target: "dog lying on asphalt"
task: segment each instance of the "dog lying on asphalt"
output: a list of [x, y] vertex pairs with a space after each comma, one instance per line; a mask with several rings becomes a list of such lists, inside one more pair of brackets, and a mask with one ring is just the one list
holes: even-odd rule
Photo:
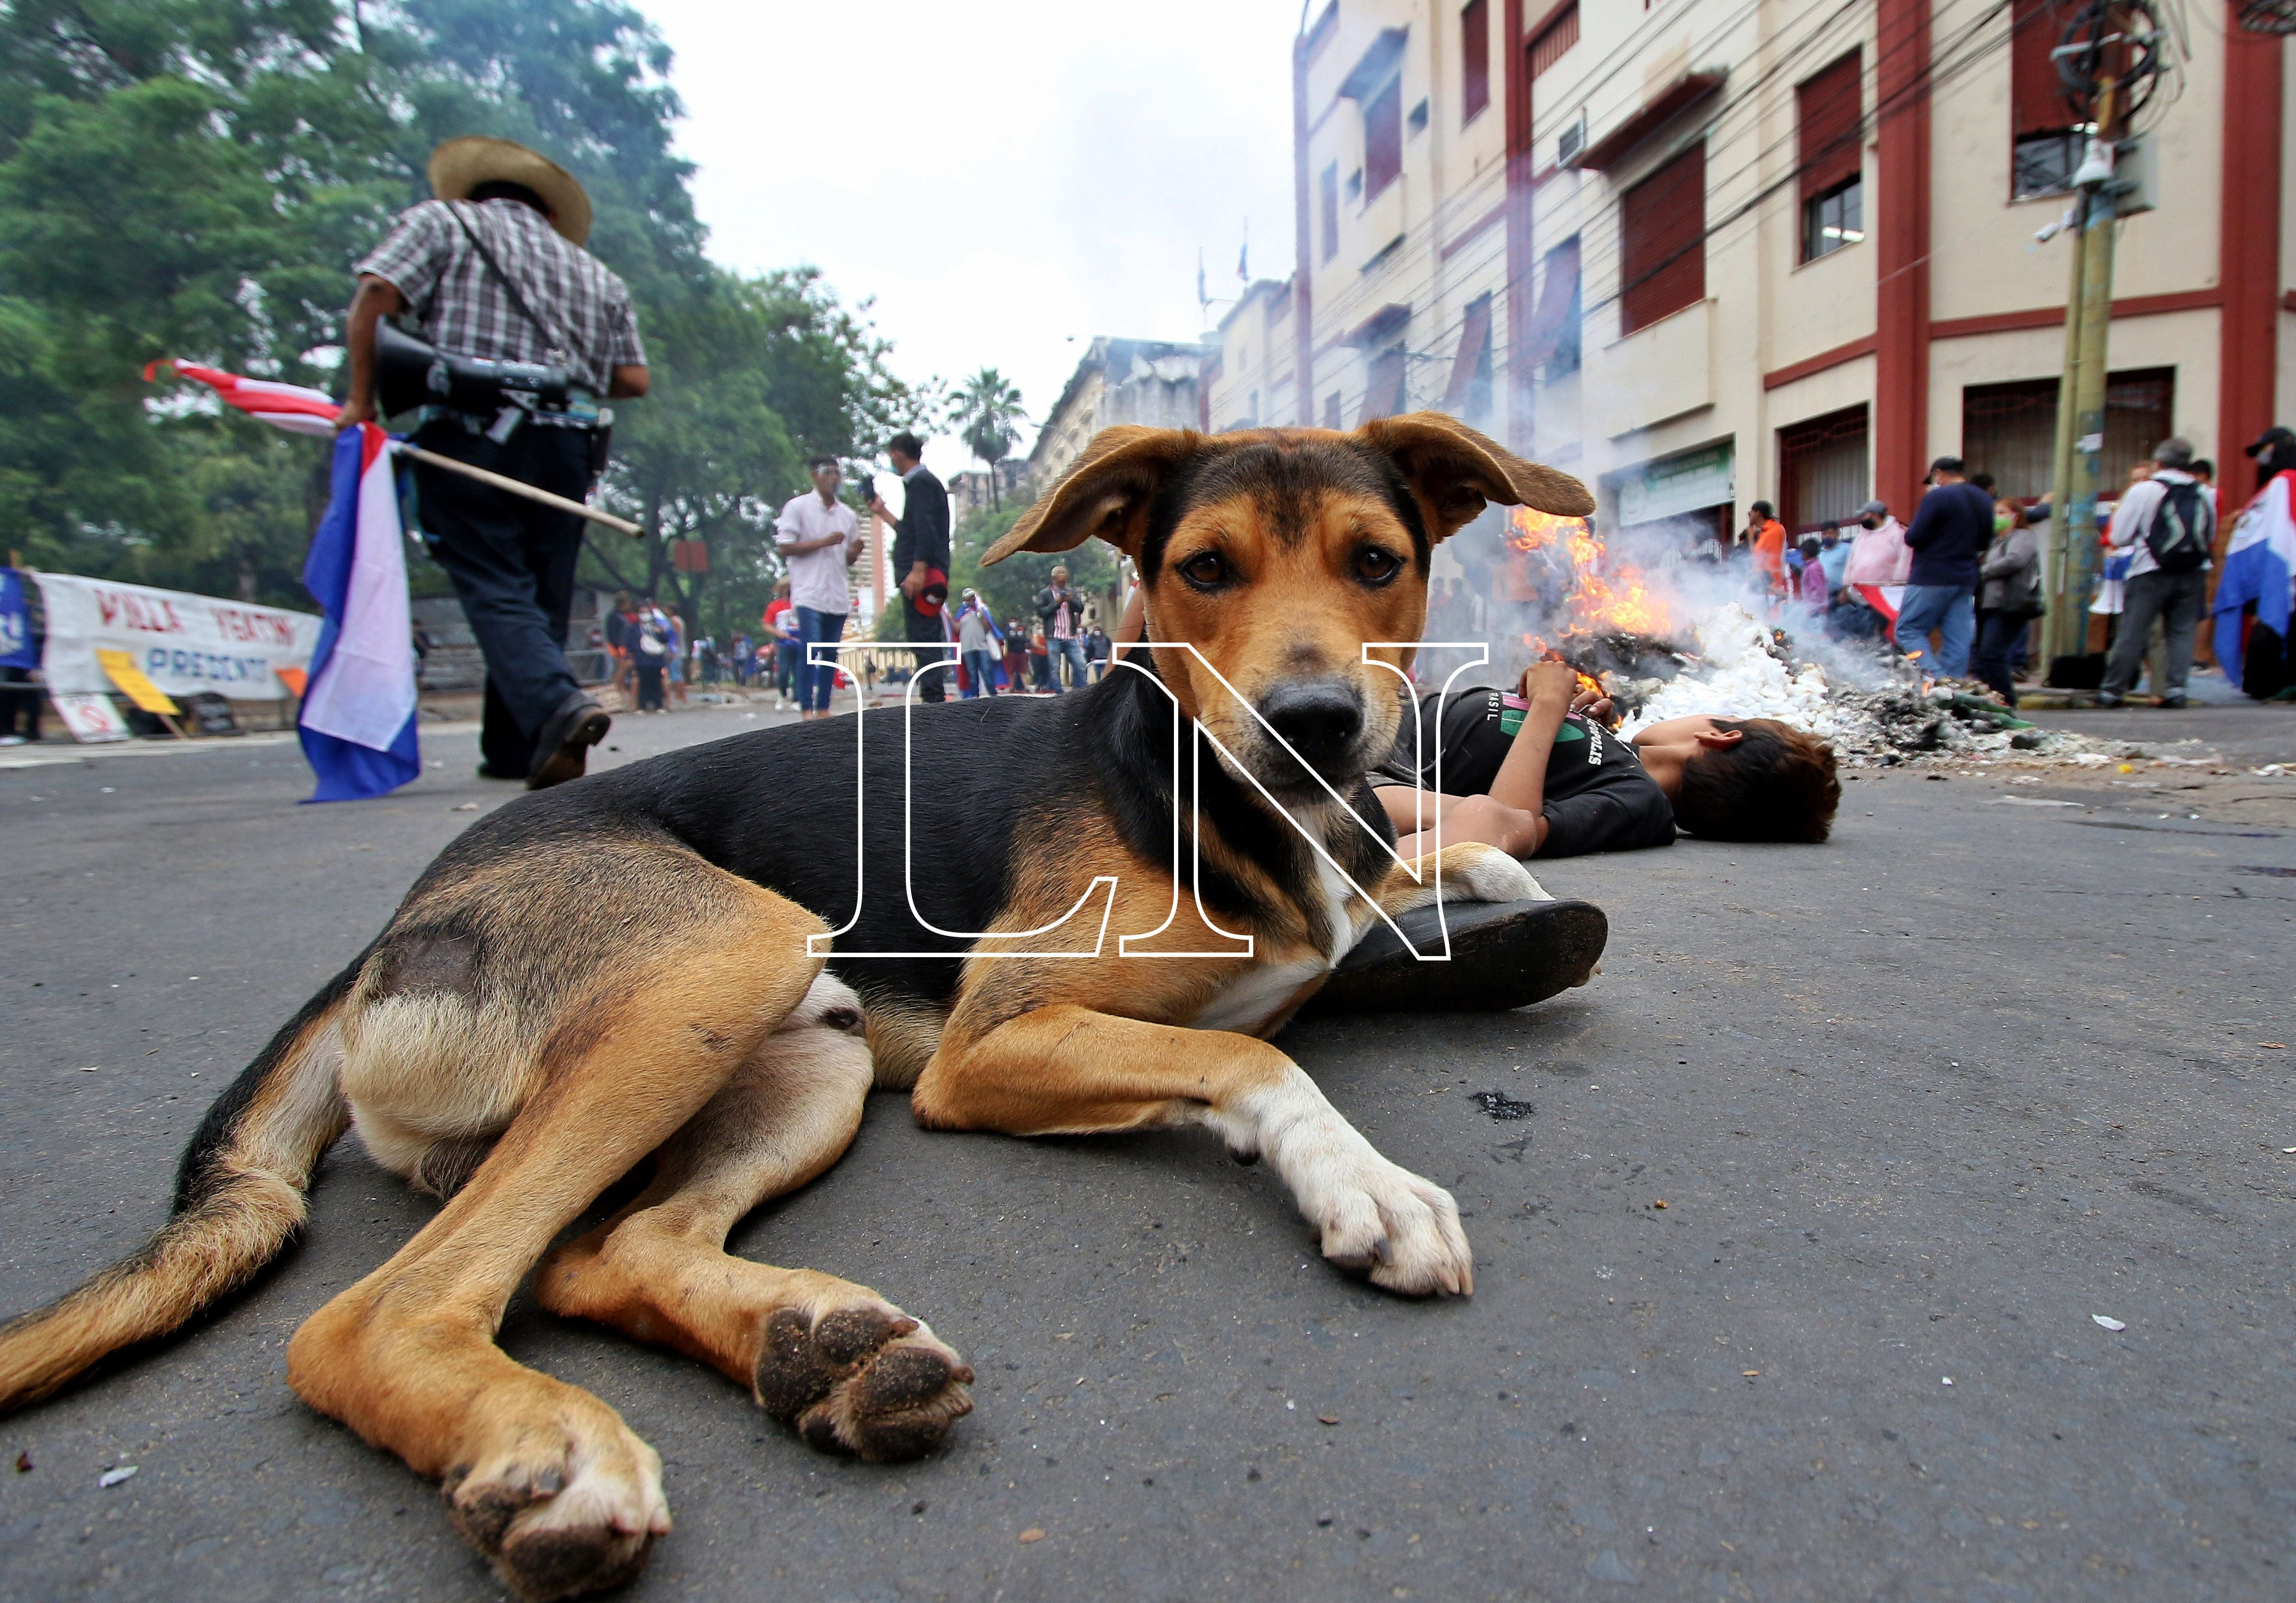
[[[1423, 629], [1431, 550], [1495, 500], [1570, 516], [1593, 510], [1585, 487], [1434, 413], [1332, 432], [1108, 429], [987, 557], [1108, 540], [1138, 564], [1150, 643], [1087, 691], [1058, 699], [955, 701], [758, 731], [522, 797], [472, 826], [422, 876], [381, 936], [285, 1026], [209, 1111], [182, 1160], [172, 1219], [140, 1253], [0, 1331], [0, 1410], [40, 1399], [119, 1348], [168, 1332], [256, 1273], [300, 1226], [314, 1167], [344, 1131], [445, 1206], [393, 1258], [313, 1314], [289, 1344], [288, 1381], [302, 1399], [442, 1484], [454, 1523], [522, 1598], [555, 1599], [628, 1580], [670, 1524], [656, 1454], [600, 1399], [512, 1362], [493, 1340], [507, 1299], [531, 1270], [539, 1302], [714, 1364], [816, 1446], [891, 1461], [928, 1452], [970, 1408], [971, 1369], [923, 1324], [862, 1285], [730, 1257], [723, 1243], [743, 1214], [825, 1171], [849, 1145], [872, 1085], [907, 1090], [924, 1125], [1028, 1135], [1199, 1124], [1278, 1171], [1332, 1261], [1400, 1294], [1470, 1293], [1472, 1255], [1450, 1196], [1382, 1157], [1268, 1040], [1377, 920], [1435, 898], [1432, 857], [1406, 875], [1364, 776], [1395, 746], [1412, 647]], [[1464, 844], [1440, 854], [1442, 895], [1488, 903], [1544, 896], [1522, 866], [1495, 847]], [[607, 1189], [651, 1161], [651, 1182], [603, 1226], [566, 1243], [558, 1238]]]

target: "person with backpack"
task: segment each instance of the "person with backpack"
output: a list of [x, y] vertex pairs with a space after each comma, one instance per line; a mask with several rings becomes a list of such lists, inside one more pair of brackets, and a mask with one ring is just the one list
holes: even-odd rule
[[2183, 438], [2170, 437], [2155, 447], [2152, 477], [2129, 487], [2116, 506], [2105, 537], [2111, 549], [2130, 552], [2124, 612], [2096, 700], [2104, 707], [2122, 705], [2142, 664], [2152, 624], [2157, 617], [2164, 625], [2165, 655], [2161, 683], [2154, 687], [2163, 707], [2184, 707], [2199, 619], [2207, 603], [2207, 580], [2217, 524], [2213, 496], [2192, 472], [2194, 447]]

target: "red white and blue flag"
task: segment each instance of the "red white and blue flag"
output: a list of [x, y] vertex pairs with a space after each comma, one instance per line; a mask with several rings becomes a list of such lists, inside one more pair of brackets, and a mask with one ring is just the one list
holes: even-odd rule
[[416, 691], [404, 536], [390, 437], [373, 422], [336, 433], [337, 402], [316, 388], [257, 380], [189, 363], [165, 360], [146, 365], [147, 382], [163, 368], [210, 387], [225, 404], [287, 431], [333, 438], [331, 499], [308, 552], [302, 580], [325, 617], [309, 667], [299, 718], [299, 740], [318, 782], [312, 802], [382, 796], [420, 776], [416, 727]]
[[319, 782], [312, 801], [364, 798], [385, 794], [417, 778], [422, 769], [416, 733], [417, 699], [404, 536], [390, 438], [378, 425], [365, 423], [335, 436], [330, 504], [313, 538], [302, 576], [324, 616], [298, 724], [301, 745]]
[[2216, 657], [2229, 679], [2238, 686], [2245, 661], [2244, 609], [2253, 602], [2255, 620], [2286, 640], [2296, 595], [2296, 472], [2285, 470], [2275, 475], [2243, 513], [2228, 543], [2213, 601]]

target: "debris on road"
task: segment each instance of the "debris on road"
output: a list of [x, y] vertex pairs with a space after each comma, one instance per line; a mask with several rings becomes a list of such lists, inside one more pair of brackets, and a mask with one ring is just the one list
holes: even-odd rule
[[2265, 1050], [2286, 1050], [2285, 1043], [2272, 1042], [2258, 1043], [2259, 1048]]
[[1532, 1104], [1513, 1099], [1496, 1090], [1489, 1092], [1472, 1093], [1470, 1099], [1485, 1110], [1495, 1122], [1519, 1120], [1532, 1115], [1536, 1110]]
[[480, 805], [474, 800], [457, 805], [449, 810], [458, 812], [477, 811]]
[[106, 1470], [98, 1476], [97, 1484], [98, 1489], [108, 1489], [121, 1484], [138, 1474], [138, 1466], [126, 1465]]
[[31, 1472], [36, 1468], [29, 1450], [20, 1451], [16, 1458], [14, 1466], [17, 1473], [20, 1474]]
[[1019, 1533], [1018, 1541], [1023, 1544], [1031, 1544], [1043, 1541], [1046, 1533], [1039, 1527], [1030, 1527]]
[[2103, 1314], [2092, 1314], [2093, 1322], [2109, 1331], [2120, 1332], [2128, 1329], [2125, 1321]]
[[1341, 1422], [1337, 1415], [1326, 1414], [1322, 1414], [1317, 1416], [1319, 1422], [1327, 1427], [1336, 1427]]

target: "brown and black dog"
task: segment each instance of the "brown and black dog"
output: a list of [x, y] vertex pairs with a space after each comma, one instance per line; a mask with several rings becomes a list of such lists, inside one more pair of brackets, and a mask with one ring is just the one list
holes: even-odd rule
[[[1350, 879], [1391, 912], [1429, 902], [1434, 880], [1405, 874], [1364, 776], [1397, 739], [1403, 669], [1422, 631], [1431, 548], [1495, 500], [1570, 516], [1592, 510], [1585, 487], [1439, 415], [1415, 414], [1338, 432], [1106, 430], [988, 556], [1068, 549], [1096, 536], [1137, 561], [1151, 644], [1086, 691], [1056, 699], [950, 702], [765, 731], [677, 752], [517, 800], [470, 828], [420, 879], [381, 936], [286, 1025], [209, 1112], [183, 1160], [172, 1219], [139, 1254], [0, 1331], [0, 1410], [40, 1399], [115, 1350], [170, 1331], [256, 1273], [300, 1225], [316, 1164], [345, 1129], [445, 1206], [391, 1260], [312, 1315], [288, 1346], [288, 1381], [304, 1400], [442, 1483], [454, 1522], [523, 1598], [554, 1599], [627, 1580], [669, 1525], [657, 1456], [603, 1401], [512, 1362], [493, 1339], [508, 1297], [531, 1270], [540, 1302], [712, 1363], [817, 1446], [887, 1461], [927, 1452], [971, 1407], [965, 1363], [923, 1325], [862, 1285], [730, 1257], [723, 1243], [744, 1213], [823, 1173], [849, 1145], [871, 1085], [906, 1089], [925, 1125], [1041, 1135], [1200, 1123], [1280, 1174], [1332, 1259], [1400, 1294], [1469, 1293], [1472, 1255], [1450, 1196], [1383, 1158], [1268, 1037], [1303, 1003], [1377, 914]], [[1543, 894], [1511, 857], [1472, 844], [1441, 855], [1446, 896], [1499, 902]], [[602, 1227], [565, 1243], [559, 1237], [608, 1187], [651, 1163], [651, 1182]]]

